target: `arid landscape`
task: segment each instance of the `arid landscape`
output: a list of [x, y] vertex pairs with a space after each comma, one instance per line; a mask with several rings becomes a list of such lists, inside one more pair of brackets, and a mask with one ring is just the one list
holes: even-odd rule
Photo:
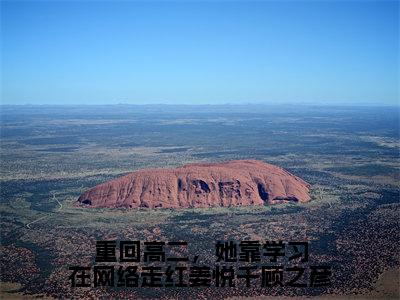
[[[159, 105], [137, 106], [131, 105], [96, 106], [2, 106], [1, 113], [1, 299], [38, 296], [47, 298], [98, 297], [186, 299], [206, 298], [211, 299], [251, 297], [258, 299], [290, 299], [294, 296], [318, 296], [323, 299], [399, 299], [400, 239], [400, 205], [399, 114], [398, 107], [231, 105], [177, 106]], [[177, 287], [93, 288], [71, 287], [70, 266], [93, 266], [96, 253], [96, 244], [98, 240], [187, 241], [189, 257], [198, 255], [200, 264], [215, 266], [215, 245], [217, 241], [300, 241], [309, 243], [309, 265], [329, 265], [332, 269], [331, 284], [323, 287], [262, 287], [257, 281], [248, 288], [240, 279], [234, 287], [216, 287], [213, 279], [210, 287]], [[152, 168], [177, 168], [189, 163], [217, 163], [229, 160], [258, 160], [281, 167], [310, 184], [310, 202], [284, 201], [280, 203], [250, 206], [195, 208], [105, 208], [76, 205], [80, 195], [97, 185], [138, 170]]]

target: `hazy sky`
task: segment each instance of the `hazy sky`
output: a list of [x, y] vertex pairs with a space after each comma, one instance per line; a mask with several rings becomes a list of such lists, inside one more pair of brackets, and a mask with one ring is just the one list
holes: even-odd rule
[[235, 2], [225, 1], [184, 2], [124, 1], [120, 2], [74, 1], [63, 2], [13, 1], [1, 1], [2, 104], [41, 104], [184, 103], [192, 104], [215, 103], [300, 103], [397, 104], [399, 100], [399, 2], [379, 1], [373, 2], [357, 1], [353, 2], [337, 1], [284, 2], [258, 1]]

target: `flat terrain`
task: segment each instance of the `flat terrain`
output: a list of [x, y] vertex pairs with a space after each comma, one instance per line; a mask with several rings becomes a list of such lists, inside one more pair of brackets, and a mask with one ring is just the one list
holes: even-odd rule
[[[399, 225], [400, 211], [399, 109], [389, 107], [231, 106], [135, 106], [120, 105], [91, 107], [23, 106], [1, 106], [1, 203], [1, 252], [0, 260], [2, 297], [8, 298], [35, 295], [50, 297], [119, 296], [129, 298], [237, 298], [251, 296], [263, 299], [277, 295], [285, 299], [290, 296], [318, 296], [324, 299], [348, 298], [395, 299], [399, 297], [400, 231]], [[111, 240], [174, 241], [183, 240], [189, 242], [189, 253], [199, 255], [200, 262], [214, 266], [214, 243], [219, 240], [258, 240], [309, 241], [311, 264], [326, 264], [332, 267], [332, 285], [321, 288], [291, 288], [285, 287], [263, 288], [256, 284], [249, 288], [239, 285], [233, 288], [150, 288], [110, 289], [70, 288], [68, 266], [93, 266], [96, 240]], [[138, 169], [160, 167], [175, 167], [191, 162], [215, 162], [232, 159], [258, 159], [283, 167], [312, 184], [312, 201], [304, 204], [283, 204], [271, 206], [202, 209], [158, 210], [88, 209], [73, 205], [79, 195], [94, 185]]]

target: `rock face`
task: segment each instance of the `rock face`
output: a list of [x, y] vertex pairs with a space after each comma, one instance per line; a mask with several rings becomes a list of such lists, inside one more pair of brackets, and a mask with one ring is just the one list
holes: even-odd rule
[[190, 164], [174, 169], [147, 169], [137, 171], [111, 181], [100, 184], [82, 194], [78, 200], [80, 204], [93, 207], [116, 207], [137, 208], [141, 207], [154, 208], [177, 208], [227, 206], [263, 205], [286, 201], [305, 202], [310, 200], [309, 191], [309, 184], [279, 167], [256, 160], [238, 160], [211, 164]]

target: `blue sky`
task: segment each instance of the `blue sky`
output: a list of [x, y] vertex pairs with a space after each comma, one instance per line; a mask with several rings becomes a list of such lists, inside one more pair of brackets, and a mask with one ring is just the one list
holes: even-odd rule
[[1, 100], [3, 104], [102, 104], [125, 103], [139, 104], [162, 103], [180, 104], [267, 103], [376, 104], [394, 105], [399, 102], [399, 2], [381, 1], [308, 1], [256, 1], [239, 2], [221, 1], [156, 2], [152, 1], [102, 1], [44, 1], [1, 1], [1, 35], [2, 69]]

